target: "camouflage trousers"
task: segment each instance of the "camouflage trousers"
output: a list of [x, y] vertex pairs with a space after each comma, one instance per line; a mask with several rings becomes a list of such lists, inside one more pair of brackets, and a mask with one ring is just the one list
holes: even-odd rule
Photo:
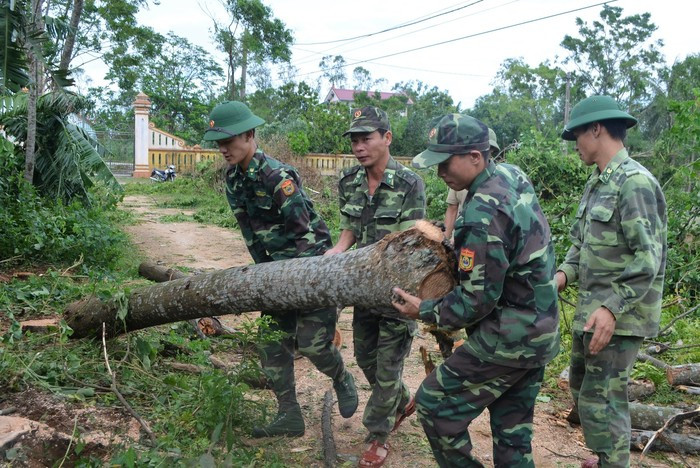
[[378, 440], [383, 443], [394, 426], [397, 410], [405, 408], [410, 400], [410, 391], [402, 380], [404, 359], [408, 356], [416, 329], [416, 322], [390, 318], [379, 315], [368, 309], [355, 307], [353, 317], [353, 330], [354, 352], [358, 364], [372, 388], [372, 392], [366, 404], [363, 416], [363, 424], [370, 432], [368, 440]]
[[493, 458], [495, 467], [534, 467], [531, 444], [532, 438], [532, 424], [536, 399], [544, 374], [544, 367], [521, 369], [497, 365], [480, 360], [462, 346], [423, 381], [416, 395], [416, 404], [418, 416], [431, 446], [435, 458], [440, 467], [482, 467], [481, 462], [471, 454], [473, 448], [467, 426], [488, 407], [493, 441]]
[[294, 369], [295, 341], [301, 354], [309, 359], [319, 371], [335, 380], [343, 375], [345, 368], [342, 358], [338, 350], [332, 342], [335, 332], [337, 315], [335, 306], [311, 311], [262, 312], [261, 315], [273, 317], [274, 322], [271, 328], [285, 333], [285, 337], [279, 342], [267, 343], [260, 348], [260, 357], [265, 374], [278, 400], [280, 410], [284, 410], [297, 405]]
[[631, 428], [628, 401], [628, 382], [630, 373], [643, 339], [639, 337], [613, 335], [607, 346], [595, 356], [588, 354], [588, 347], [593, 334], [573, 331], [570, 376], [570, 388], [580, 417], [582, 429], [587, 446], [598, 455], [601, 467], [630, 467], [630, 434]]

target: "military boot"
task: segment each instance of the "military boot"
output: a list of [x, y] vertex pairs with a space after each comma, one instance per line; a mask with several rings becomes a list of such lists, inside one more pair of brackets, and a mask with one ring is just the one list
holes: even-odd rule
[[340, 414], [345, 418], [350, 418], [355, 412], [358, 406], [358, 398], [354, 381], [352, 374], [346, 370], [343, 376], [336, 381], [335, 381], [333, 385], [336, 392]]
[[269, 425], [262, 427], [254, 427], [252, 431], [252, 438], [258, 438], [279, 436], [298, 437], [303, 436], [305, 431], [304, 421], [299, 406], [295, 408], [291, 408], [284, 410], [280, 409], [276, 417]]

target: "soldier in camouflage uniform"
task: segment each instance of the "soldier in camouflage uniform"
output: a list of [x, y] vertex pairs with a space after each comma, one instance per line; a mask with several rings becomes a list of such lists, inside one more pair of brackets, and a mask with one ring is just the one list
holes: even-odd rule
[[[240, 102], [230, 101], [217, 105], [210, 114], [210, 127], [203, 138], [208, 141], [216, 141], [223, 156], [229, 164], [226, 174], [226, 194], [250, 253], [256, 263], [319, 255], [323, 254], [332, 244], [327, 226], [314, 210], [313, 204], [303, 190], [299, 175], [294, 168], [270, 157], [257, 147], [254, 128], [265, 122]], [[335, 307], [308, 311], [263, 311], [261, 315], [273, 318], [272, 329], [285, 332], [283, 341], [266, 344], [261, 350], [262, 365], [279, 403], [278, 415], [269, 426], [253, 428], [253, 437], [265, 437], [279, 435], [299, 436], [304, 434], [304, 422], [296, 396], [294, 374], [294, 344], [296, 339], [300, 353], [309, 358], [319, 370], [333, 379], [341, 415], [347, 419], [355, 413], [358, 403], [353, 376], [346, 370], [339, 352], [332, 342], [336, 324]]]
[[[375, 243], [391, 232], [405, 230], [424, 217], [425, 207], [424, 185], [420, 177], [395, 161], [389, 151], [392, 135], [387, 114], [379, 108], [369, 106], [354, 110], [351, 127], [344, 135], [350, 135], [353, 153], [360, 164], [342, 172], [339, 183], [339, 194], [341, 217], [341, 233], [338, 243], [325, 254], [329, 255], [342, 252], [355, 245], [359, 248]], [[360, 462], [360, 466], [381, 466], [388, 454], [387, 436], [408, 416], [414, 412], [415, 406], [408, 388], [402, 381], [403, 361], [409, 353], [416, 327], [413, 321], [397, 318], [395, 311], [391, 310], [392, 316], [383, 315], [381, 310], [355, 307], [353, 318], [353, 335], [355, 355], [359, 366], [373, 389], [364, 412], [363, 423], [370, 432], [366, 440], [369, 444]]]
[[451, 330], [465, 328], [469, 337], [450, 357], [424, 380], [416, 395], [417, 413], [440, 467], [466, 467], [483, 466], [472, 453], [468, 426], [485, 408], [489, 409], [493, 443], [493, 460], [496, 467], [534, 467], [531, 444], [533, 413], [545, 366], [558, 353], [559, 345], [557, 293], [553, 279], [555, 262], [549, 227], [529, 179], [518, 167], [506, 164], [495, 165], [489, 158], [488, 128], [481, 122], [467, 115], [447, 114], [429, 132], [428, 149], [414, 158], [413, 165], [420, 168], [438, 165], [438, 175], [454, 190], [469, 189], [461, 217], [456, 221], [455, 236], [459, 284], [443, 298], [422, 300], [398, 288], [393, 290], [402, 300], [393, 304], [403, 315]]
[[666, 257], [667, 214], [664, 195], [657, 181], [645, 167], [629, 157], [623, 143], [628, 128], [636, 124], [636, 119], [621, 110], [613, 99], [607, 96], [593, 96], [583, 100], [572, 109], [571, 118], [562, 134], [562, 139], [576, 141], [576, 147], [582, 162], [596, 166], [586, 185], [571, 231], [572, 245], [555, 276], [559, 291], [578, 281], [579, 292], [573, 327], [570, 386], [579, 413], [586, 444], [598, 457], [585, 461], [582, 466], [629, 467], [630, 431], [627, 386], [630, 371], [644, 337], [654, 337], [658, 334]]

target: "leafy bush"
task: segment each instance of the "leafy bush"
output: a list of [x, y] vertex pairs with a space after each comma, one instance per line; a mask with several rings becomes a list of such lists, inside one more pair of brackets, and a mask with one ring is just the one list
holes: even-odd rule
[[126, 237], [115, 225], [116, 219], [125, 216], [115, 210], [118, 199], [108, 191], [95, 186], [88, 193], [90, 203], [87, 207], [77, 201], [67, 204], [60, 200], [41, 198], [35, 188], [23, 178], [23, 157], [15, 154], [7, 144], [0, 146], [0, 179], [2, 183], [0, 194], [0, 206], [4, 206], [0, 213], [0, 258], [13, 258], [29, 263], [73, 263], [82, 258], [86, 266], [107, 270], [114, 267], [116, 260], [120, 258], [120, 250], [125, 247]]

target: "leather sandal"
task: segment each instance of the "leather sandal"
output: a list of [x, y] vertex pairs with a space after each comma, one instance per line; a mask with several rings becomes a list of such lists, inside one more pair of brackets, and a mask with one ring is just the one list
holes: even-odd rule
[[404, 408], [402, 412], [397, 412], [395, 423], [394, 428], [393, 426], [392, 432], [396, 431], [400, 425], [403, 421], [405, 419], [412, 415], [415, 411], [415, 401], [414, 397], [411, 397], [408, 403]]
[[373, 468], [381, 467], [384, 463], [389, 453], [389, 447], [388, 443], [382, 443], [377, 440], [373, 440], [363, 454], [361, 459], [359, 462], [359, 466]]
[[596, 468], [600, 466], [599, 459], [598, 457], [593, 457], [585, 459], [580, 466], [583, 468]]

